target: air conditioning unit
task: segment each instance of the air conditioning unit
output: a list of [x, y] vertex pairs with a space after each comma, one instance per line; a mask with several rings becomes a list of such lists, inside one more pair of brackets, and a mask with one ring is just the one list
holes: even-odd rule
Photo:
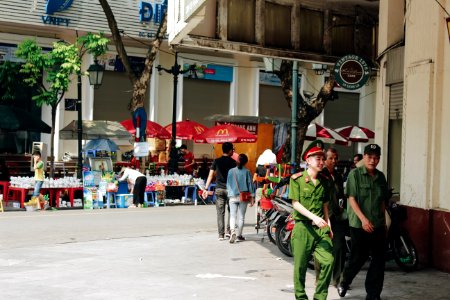
[[[36, 151], [40, 151], [41, 155], [41, 159], [44, 163], [44, 169], [46, 172], [47, 166], [47, 155], [48, 157], [47, 150], [47, 144], [42, 142], [33, 142], [32, 149], [32, 153], [34, 153]], [[30, 164], [30, 167], [31, 171], [34, 171], [34, 161], [32, 157]]]

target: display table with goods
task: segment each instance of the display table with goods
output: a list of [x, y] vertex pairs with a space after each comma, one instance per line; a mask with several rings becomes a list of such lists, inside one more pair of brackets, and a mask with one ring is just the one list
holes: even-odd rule
[[[199, 187], [205, 186], [204, 180], [199, 178], [195, 178], [190, 175], [182, 175], [174, 174], [172, 175], [167, 175], [147, 176], [147, 182], [146, 191], [147, 195], [153, 194], [151, 196], [155, 201], [155, 206], [162, 205], [167, 204], [165, 203], [174, 204], [191, 202], [197, 205], [197, 191]], [[169, 189], [178, 189], [181, 193], [182, 196], [181, 199], [168, 199], [168, 194], [167, 193]]]
[[[81, 198], [76, 200], [75, 195], [76, 191], [82, 191], [82, 184], [79, 179], [72, 177], [63, 177], [65, 178], [53, 179], [46, 178], [41, 189], [41, 194], [48, 197], [49, 204], [56, 207], [82, 207]], [[9, 201], [21, 208], [24, 208], [26, 200], [33, 194], [35, 183], [34, 177], [17, 177], [11, 176], [10, 186], [8, 188], [8, 193], [5, 193], [4, 200], [7, 206]]]

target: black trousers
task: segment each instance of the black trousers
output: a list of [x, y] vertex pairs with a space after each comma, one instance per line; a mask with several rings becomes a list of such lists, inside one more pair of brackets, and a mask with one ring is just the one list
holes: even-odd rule
[[374, 232], [370, 233], [367, 232], [362, 229], [350, 227], [351, 243], [351, 250], [349, 263], [344, 270], [342, 282], [343, 285], [350, 285], [355, 277], [367, 260], [370, 254], [372, 259], [366, 276], [365, 287], [368, 298], [374, 298], [379, 297], [382, 291], [384, 279], [385, 259], [385, 251], [386, 235], [385, 228], [376, 228]]
[[144, 202], [144, 195], [147, 182], [147, 178], [145, 176], [141, 176], [136, 179], [135, 184], [133, 190], [133, 203], [136, 205], [145, 203]]
[[345, 239], [346, 234], [348, 234], [349, 229], [348, 220], [339, 221], [335, 218], [331, 216], [330, 222], [331, 220], [331, 227], [333, 231], [333, 239], [332, 237], [333, 247], [334, 263], [332, 279], [332, 284], [335, 286], [341, 281], [346, 259], [346, 255], [348, 251], [347, 246]]

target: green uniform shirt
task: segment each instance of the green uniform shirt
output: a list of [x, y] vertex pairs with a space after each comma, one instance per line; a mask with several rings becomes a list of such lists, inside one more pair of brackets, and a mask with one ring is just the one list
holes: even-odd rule
[[[346, 193], [348, 197], [353, 196], [359, 205], [362, 212], [371, 222], [375, 228], [385, 226], [385, 213], [381, 208], [382, 202], [387, 200], [388, 194], [388, 187], [387, 182], [383, 173], [375, 169], [375, 175], [371, 177], [364, 166], [353, 169], [349, 174], [346, 186]], [[362, 228], [361, 221], [351, 207], [350, 202], [348, 202], [347, 210], [350, 226], [356, 228]]]
[[[289, 199], [300, 202], [305, 208], [314, 214], [322, 218], [324, 217], [323, 206], [324, 203], [329, 202], [330, 198], [330, 193], [329, 180], [322, 176], [318, 176], [317, 181], [317, 185], [314, 185], [306, 170], [301, 173], [301, 176], [293, 175], [290, 180], [289, 187]], [[293, 218], [297, 221], [308, 221], [311, 220], [294, 209]]]

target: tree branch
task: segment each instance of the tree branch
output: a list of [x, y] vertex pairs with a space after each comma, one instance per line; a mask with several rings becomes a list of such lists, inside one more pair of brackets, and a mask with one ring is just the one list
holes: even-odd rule
[[108, 22], [109, 28], [110, 28], [116, 49], [121, 60], [124, 66], [128, 76], [133, 86], [137, 78], [134, 74], [125, 48], [113, 13], [107, 1], [108, 0], [99, 0], [100, 4], [102, 7]]
[[[153, 67], [153, 63], [155, 59], [167, 29], [167, 9], [164, 14], [163, 18], [158, 28], [155, 39], [152, 42], [152, 46], [148, 49], [145, 60], [144, 64], [144, 68], [138, 80], [134, 83], [133, 88], [133, 95], [130, 101], [129, 105], [129, 109], [134, 112], [135, 108], [143, 105], [145, 93], [148, 87], [150, 77], [152, 73]], [[167, 0], [163, 4], [167, 6]]]

